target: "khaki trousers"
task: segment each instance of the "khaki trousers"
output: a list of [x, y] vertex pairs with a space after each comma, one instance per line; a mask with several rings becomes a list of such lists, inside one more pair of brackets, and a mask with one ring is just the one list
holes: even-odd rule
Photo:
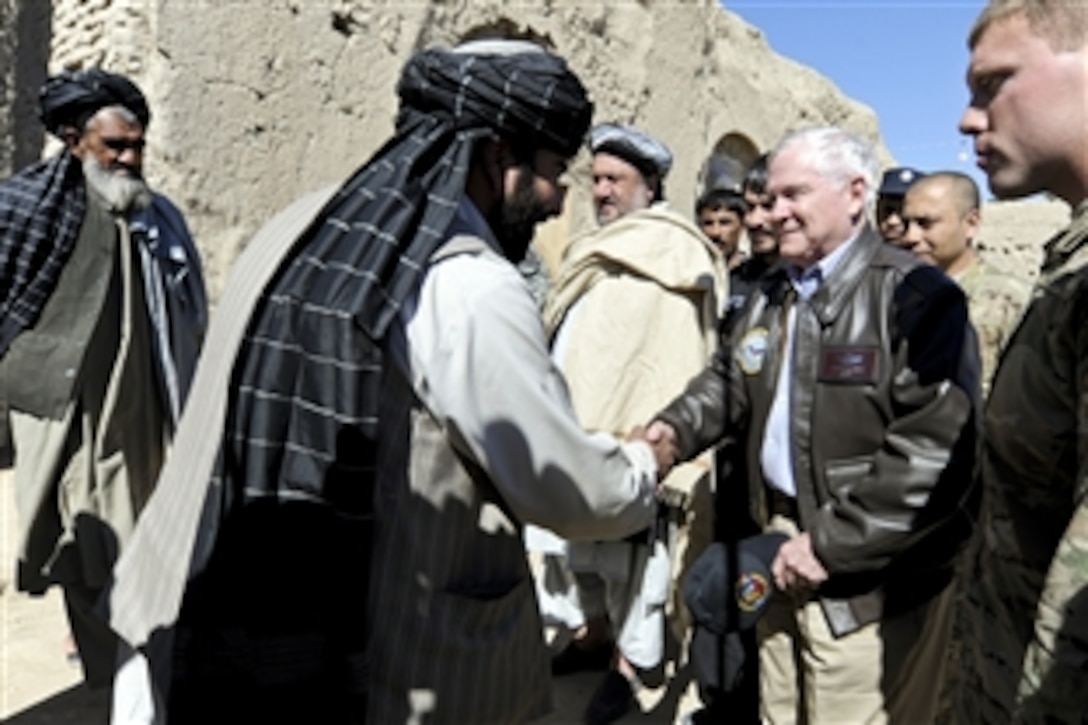
[[[932, 722], [943, 671], [951, 618], [951, 588], [913, 609], [868, 625], [840, 638], [833, 637], [818, 599], [777, 594], [756, 627], [760, 654], [761, 708], [763, 722], [778, 725], [796, 723], [815, 725], [826, 723], [902, 723], [914, 725]], [[776, 516], [767, 529], [797, 533], [793, 523]]]

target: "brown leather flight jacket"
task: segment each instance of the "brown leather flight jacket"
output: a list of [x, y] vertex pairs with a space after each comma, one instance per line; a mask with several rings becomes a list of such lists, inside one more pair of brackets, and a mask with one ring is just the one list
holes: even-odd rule
[[[734, 329], [730, 342], [676, 400], [657, 416], [676, 430], [682, 458], [690, 457], [729, 436], [746, 446], [746, 464], [752, 516], [765, 525], [769, 518], [767, 488], [760, 463], [765, 427], [776, 389], [788, 304], [796, 307], [789, 419], [797, 517], [830, 577], [817, 593], [833, 632], [841, 636], [884, 616], [916, 607], [942, 590], [950, 580], [954, 558], [969, 533], [978, 506], [971, 479], [978, 431], [979, 365], [977, 341], [968, 321], [965, 295], [942, 272], [887, 244], [867, 226], [808, 301], [797, 299], [783, 268], [769, 273]], [[719, 487], [744, 484], [739, 470], [732, 480], [719, 482]]]

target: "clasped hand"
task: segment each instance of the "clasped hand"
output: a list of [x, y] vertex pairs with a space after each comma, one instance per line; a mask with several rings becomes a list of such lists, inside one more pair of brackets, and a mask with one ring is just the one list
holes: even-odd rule
[[647, 426], [635, 426], [627, 436], [627, 440], [642, 440], [649, 444], [654, 454], [658, 468], [658, 481], [664, 479], [677, 462], [679, 457], [679, 453], [675, 431], [671, 425], [659, 420], [654, 420]]

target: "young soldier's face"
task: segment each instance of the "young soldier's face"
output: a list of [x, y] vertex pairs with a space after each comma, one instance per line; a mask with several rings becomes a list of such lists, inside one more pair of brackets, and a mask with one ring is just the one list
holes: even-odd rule
[[1084, 199], [1083, 176], [1088, 150], [1088, 44], [1072, 50], [1055, 50], [1049, 41], [1034, 33], [1022, 13], [996, 21], [982, 33], [972, 52], [966, 80], [972, 97], [959, 125], [961, 132], [973, 137], [978, 166], [986, 172], [992, 192], [1000, 199], [1017, 198], [1044, 191], [1051, 191], [1073, 205]]

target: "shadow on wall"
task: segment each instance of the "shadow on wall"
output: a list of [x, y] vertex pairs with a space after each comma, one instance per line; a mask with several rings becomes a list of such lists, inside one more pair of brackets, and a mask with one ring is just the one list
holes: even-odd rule
[[8, 110], [11, 121], [12, 157], [6, 160], [11, 166], [5, 170], [4, 176], [40, 159], [45, 130], [38, 119], [38, 90], [47, 77], [52, 37], [53, 2], [38, 0], [16, 0], [8, 20], [0, 30], [10, 41], [11, 64], [8, 76], [12, 85], [8, 98], [12, 99]]

